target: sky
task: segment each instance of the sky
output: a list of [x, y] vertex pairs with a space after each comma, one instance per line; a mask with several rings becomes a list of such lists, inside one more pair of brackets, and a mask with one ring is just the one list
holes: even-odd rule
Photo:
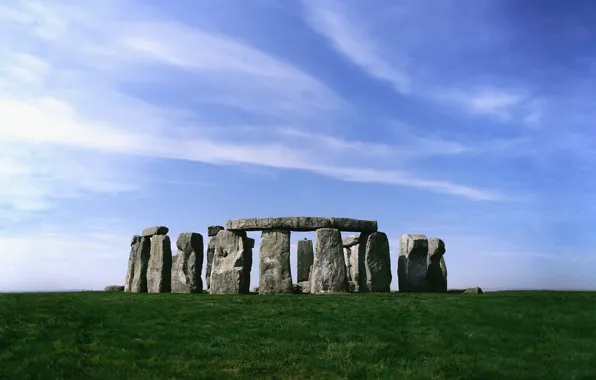
[[[168, 225], [173, 245], [180, 232], [200, 232], [207, 242], [207, 227], [240, 217], [329, 216], [376, 220], [391, 242], [392, 289], [397, 289], [397, 258], [400, 234], [419, 233], [445, 240], [449, 288], [480, 286], [486, 289], [596, 289], [596, 217], [595, 135], [596, 53], [592, 38], [596, 35], [596, 5], [593, 1], [524, 0], [400, 0], [206, 1], [109, 0], [86, 2], [70, 0], [1, 0], [0, 13], [0, 291], [95, 289], [124, 282], [132, 236], [153, 225]], [[250, 288], [258, 285], [259, 231], [248, 234], [257, 240]], [[292, 233], [292, 276], [296, 278], [296, 239], [314, 238], [314, 233]]]

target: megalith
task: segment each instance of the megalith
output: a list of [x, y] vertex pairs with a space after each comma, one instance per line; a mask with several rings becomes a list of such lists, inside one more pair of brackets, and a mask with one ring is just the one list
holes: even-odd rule
[[369, 235], [365, 243], [363, 242], [359, 245], [365, 245], [365, 264], [366, 290], [372, 292], [390, 292], [390, 287], [392, 279], [389, 241], [386, 234], [382, 232], [376, 232]]
[[214, 239], [215, 241], [215, 248], [210, 280], [210, 294], [228, 294], [249, 293], [250, 279], [250, 273], [252, 265], [252, 248], [248, 248], [255, 243], [251, 243], [248, 239], [244, 231], [233, 232], [228, 230], [220, 230]]
[[177, 253], [172, 259], [171, 279], [172, 283], [172, 287], [171, 291], [175, 293], [201, 293], [203, 289], [203, 282], [201, 276], [203, 261], [203, 238], [202, 234], [191, 232], [180, 233], [176, 242], [177, 249]]
[[168, 231], [169, 231], [168, 227], [164, 226], [152, 226], [154, 227], [149, 227], [144, 229], [142, 232], [142, 236], [145, 237], [151, 237], [157, 235], [167, 235]]
[[401, 236], [398, 263], [398, 274], [399, 290], [402, 292], [445, 292], [447, 289], [447, 276], [446, 265], [442, 255], [446, 252], [444, 243], [441, 239], [435, 238], [428, 239], [425, 235], [419, 234], [406, 234]]
[[128, 267], [125, 283], [125, 292], [143, 293], [147, 291], [147, 276], [148, 264], [150, 255], [151, 241], [149, 237], [141, 237], [136, 235], [132, 237], [131, 246], [131, 250], [129, 258]]
[[171, 242], [169, 236], [165, 235], [154, 235], [151, 239], [151, 245], [149, 263], [147, 271], [147, 287], [149, 293], [162, 293], [171, 291], [171, 277], [172, 261]]
[[314, 260], [314, 253], [313, 244], [312, 240], [306, 239], [297, 241], [297, 283], [304, 282], [309, 280], [310, 269], [313, 264]]
[[428, 267], [426, 279], [427, 279], [428, 292], [446, 292], [447, 288], [446, 265], [443, 256], [445, 252], [445, 246], [443, 241], [438, 238], [430, 238], [428, 241]]
[[331, 228], [322, 228], [316, 230], [315, 251], [315, 255], [312, 272], [311, 287], [311, 293], [321, 293], [346, 292], [349, 290], [346, 272], [346, 267], [344, 259], [342, 239], [340, 230]]
[[370, 234], [365, 232], [364, 232], [359, 235], [350, 235], [343, 239], [344, 259], [346, 263], [346, 269], [349, 287], [350, 292], [363, 292], [367, 291], [366, 280], [366, 268], [365, 264], [366, 246], [367, 241]]
[[273, 229], [263, 231], [261, 236], [260, 245], [260, 267], [259, 294], [286, 293], [293, 293], [291, 273], [290, 254], [290, 230]]
[[215, 250], [215, 237], [219, 231], [224, 230], [224, 226], [208, 226], [208, 234], [209, 242], [208, 240], [206, 259], [207, 257], [206, 271], [205, 276], [207, 290], [210, 288], [210, 279], [212, 268], [213, 257]]

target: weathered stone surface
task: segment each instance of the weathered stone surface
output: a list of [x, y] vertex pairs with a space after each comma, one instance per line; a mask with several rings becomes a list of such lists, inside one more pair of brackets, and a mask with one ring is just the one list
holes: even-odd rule
[[[365, 258], [366, 291], [374, 292], [390, 292], [390, 285], [392, 280], [389, 242], [386, 234], [382, 232], [376, 232], [369, 235], [366, 241]], [[363, 245], [364, 243], [359, 244]]]
[[299, 294], [309, 294], [311, 289], [311, 286], [309, 281], [301, 281], [294, 285], [294, 293]]
[[213, 257], [215, 252], [216, 240], [216, 236], [212, 236], [214, 237], [210, 237], [208, 243], [206, 253], [206, 261], [207, 259], [205, 277], [207, 291], [208, 290], [210, 289], [210, 280], [212, 269]]
[[297, 241], [297, 281], [298, 283], [310, 280], [309, 279], [310, 269], [313, 264], [314, 260], [314, 253], [313, 244], [312, 240], [305, 239]]
[[445, 246], [443, 240], [436, 238], [430, 238], [428, 241], [428, 265], [426, 278], [427, 282], [427, 290], [430, 292], [446, 292], [447, 290], [446, 265], [443, 256], [445, 252]]
[[139, 244], [140, 246], [141, 237], [135, 234], [131, 239], [131, 250], [130, 250], [128, 263], [125, 281], [125, 291], [129, 293], [131, 288], [134, 275], [134, 271], [135, 261]]
[[213, 226], [208, 226], [208, 237], [215, 237], [219, 231], [226, 229], [222, 226], [215, 225]]
[[137, 239], [133, 238], [133, 242], [137, 241], [131, 246], [131, 251], [129, 259], [129, 264], [125, 284], [125, 292], [143, 293], [147, 292], [147, 274], [151, 245], [151, 241], [149, 237], [144, 237]]
[[172, 259], [172, 268], [171, 273], [172, 283], [172, 287], [171, 291], [177, 293], [202, 293], [203, 287], [203, 282], [201, 276], [203, 261], [203, 238], [200, 233], [187, 232], [179, 234], [176, 244], [177, 248], [177, 253]]
[[228, 220], [226, 224], [226, 229], [237, 231], [237, 230], [252, 231], [272, 229], [284, 229], [294, 231], [313, 231], [323, 228], [331, 228], [338, 229], [342, 231], [365, 232], [376, 232], [378, 228], [377, 221], [373, 221], [344, 218], [312, 217], [280, 217], [276, 218], [246, 218], [242, 219]]
[[149, 262], [147, 273], [147, 287], [149, 293], [162, 293], [171, 291], [171, 279], [172, 261], [171, 242], [169, 236], [165, 235], [154, 235], [151, 239], [151, 246]]
[[480, 287], [471, 287], [473, 288], [468, 288], [464, 290], [463, 294], [481, 294], [485, 293], [483, 291]]
[[221, 230], [214, 239], [215, 245], [210, 283], [210, 294], [228, 294], [249, 293], [250, 279], [250, 273], [252, 265], [252, 249], [248, 247], [246, 233], [241, 231], [237, 232], [226, 230]]
[[144, 237], [151, 237], [155, 235], [166, 235], [169, 231], [168, 227], [164, 226], [152, 226], [154, 227], [150, 227], [143, 230], [142, 235]]
[[290, 230], [266, 230], [262, 232], [260, 243], [260, 265], [259, 294], [285, 293], [293, 293], [292, 284], [290, 260]]
[[348, 247], [346, 247], [346, 239], [343, 240], [344, 250], [344, 260], [346, 264], [346, 270], [350, 292], [367, 292], [366, 269], [365, 263], [366, 251], [366, 244], [370, 234], [366, 233], [362, 233], [357, 236], [349, 236]]
[[346, 272], [341, 234], [338, 229], [328, 228], [321, 228], [316, 231], [316, 237], [315, 248], [316, 252], [313, 265], [311, 285], [311, 293], [347, 292], [349, 288]]
[[104, 291], [109, 292], [123, 292], [125, 287], [124, 286], [116, 285], [109, 285], [104, 288]]
[[342, 243], [344, 248], [348, 248], [353, 246], [359, 244], [360, 235], [351, 235], [344, 238], [343, 237]]
[[421, 234], [405, 234], [400, 237], [400, 243], [398, 263], [398, 276], [399, 290], [402, 292], [423, 292], [428, 291], [426, 278], [428, 263], [428, 240], [426, 236]]

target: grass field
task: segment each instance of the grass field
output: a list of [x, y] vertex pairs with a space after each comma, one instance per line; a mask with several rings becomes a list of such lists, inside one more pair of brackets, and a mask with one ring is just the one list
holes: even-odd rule
[[0, 379], [228, 379], [232, 378], [315, 379], [596, 379], [596, 293], [578, 292], [515, 291], [473, 295], [451, 294], [356, 294], [344, 295], [224, 296], [169, 294], [139, 294], [92, 292], [68, 293], [0, 294]]

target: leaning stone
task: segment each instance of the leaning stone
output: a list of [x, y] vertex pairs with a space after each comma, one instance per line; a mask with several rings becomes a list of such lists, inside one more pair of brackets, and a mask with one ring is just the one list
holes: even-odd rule
[[248, 248], [246, 232], [234, 232], [227, 230], [221, 230], [214, 239], [215, 245], [210, 283], [210, 294], [228, 294], [249, 293], [250, 277], [250, 273], [252, 265], [252, 249]]
[[109, 285], [104, 288], [104, 291], [109, 292], [123, 292], [125, 287], [124, 286], [114, 285]]
[[173, 257], [171, 274], [172, 282], [172, 292], [177, 293], [202, 293], [203, 285], [201, 274], [203, 263], [203, 238], [201, 234], [190, 232], [180, 234], [176, 242], [177, 250], [177, 254]]
[[341, 234], [338, 229], [328, 228], [323, 228], [316, 231], [315, 255], [312, 274], [311, 289], [311, 293], [347, 292], [349, 289], [343, 252], [343, 248]]
[[131, 240], [131, 249], [129, 255], [127, 270], [125, 281], [125, 292], [131, 292], [132, 283], [134, 276], [135, 262], [137, 254], [141, 240], [141, 237], [137, 235], [134, 235]]
[[309, 280], [310, 269], [313, 264], [314, 260], [314, 256], [313, 241], [305, 238], [304, 240], [299, 240], [297, 243], [297, 281], [298, 283]]
[[266, 230], [262, 232], [260, 243], [260, 269], [259, 294], [286, 293], [292, 293], [292, 285], [290, 255], [290, 230]]
[[228, 220], [225, 227], [229, 230], [240, 231], [254, 231], [272, 229], [282, 229], [294, 231], [313, 231], [323, 228], [332, 228], [344, 231], [361, 232], [376, 232], [378, 228], [377, 221], [373, 221], [344, 218], [310, 217], [279, 217], [277, 218], [251, 218]]
[[218, 232], [225, 229], [223, 226], [219, 226], [215, 225], [216, 226], [208, 226], [208, 237], [212, 237], [216, 236]]
[[376, 232], [370, 235], [366, 241], [365, 256], [366, 290], [373, 292], [390, 292], [390, 285], [392, 280], [389, 242], [386, 234], [382, 232]]
[[172, 259], [171, 244], [169, 236], [165, 235], [156, 235], [151, 238], [151, 250], [147, 274], [147, 285], [149, 293], [162, 293], [171, 292], [171, 281]]
[[464, 290], [463, 294], [482, 294], [484, 293], [482, 289], [479, 287], [472, 287]]
[[151, 237], [155, 235], [166, 235], [169, 231], [168, 227], [164, 226], [153, 226], [155, 227], [150, 227], [143, 230], [142, 235], [144, 237]]
[[344, 248], [348, 248], [353, 246], [359, 244], [360, 235], [351, 235], [344, 238], [343, 237], [342, 243]]
[[421, 234], [405, 234], [400, 237], [400, 242], [398, 264], [398, 276], [399, 290], [402, 292], [423, 292], [427, 291], [427, 285], [426, 278], [428, 262], [428, 240], [426, 236]]
[[435, 238], [430, 238], [428, 241], [428, 265], [426, 278], [427, 282], [427, 287], [429, 292], [446, 292], [447, 290], [446, 265], [443, 256], [445, 252], [445, 244], [441, 239]]
[[147, 275], [151, 246], [151, 238], [147, 237], [142, 237], [139, 242], [132, 247], [131, 252], [133, 259], [131, 275], [127, 277], [127, 281], [125, 284], [125, 291], [136, 293], [145, 293], [148, 291], [147, 282]]

